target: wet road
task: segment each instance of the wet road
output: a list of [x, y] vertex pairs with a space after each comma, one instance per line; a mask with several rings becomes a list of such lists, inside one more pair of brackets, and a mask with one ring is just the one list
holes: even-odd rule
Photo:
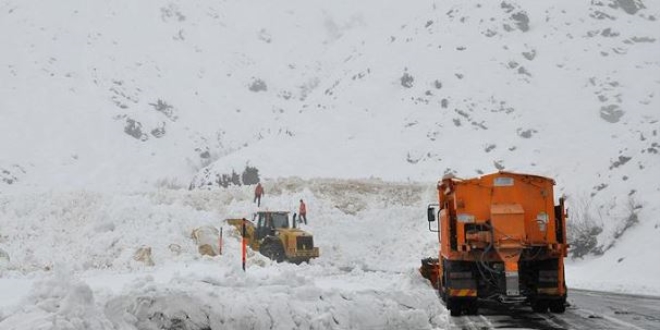
[[543, 329], [562, 330], [574, 329], [578, 330], [589, 329], [631, 329], [660, 330], [660, 297], [640, 296], [578, 290], [569, 290], [569, 306], [564, 314], [534, 313], [530, 307], [510, 308], [491, 306], [480, 308], [479, 315], [455, 317], [451, 319], [452, 323], [450, 329], [473, 330], [500, 329]]

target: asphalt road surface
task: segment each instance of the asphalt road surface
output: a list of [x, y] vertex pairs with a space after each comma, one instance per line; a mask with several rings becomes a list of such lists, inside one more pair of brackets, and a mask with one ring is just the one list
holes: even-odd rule
[[592, 329], [607, 330], [611, 329], [660, 330], [660, 297], [630, 295], [569, 289], [568, 306], [564, 314], [541, 313], [534, 313], [530, 307], [523, 307], [513, 308], [509, 307], [489, 306], [479, 309], [479, 315], [455, 317], [451, 318], [451, 329], [472, 330], [501, 329], [520, 329], [575, 330]]

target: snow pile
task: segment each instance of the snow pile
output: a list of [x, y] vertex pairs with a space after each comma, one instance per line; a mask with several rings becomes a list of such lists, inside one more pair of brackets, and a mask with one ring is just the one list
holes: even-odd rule
[[2, 319], [0, 326], [4, 329], [88, 329], [92, 330], [113, 329], [113, 325], [105, 316], [101, 309], [96, 305], [92, 289], [83, 282], [72, 280], [69, 273], [57, 272], [51, 276], [35, 282], [29, 295], [23, 303], [23, 307], [15, 310], [6, 318]]
[[[267, 193], [261, 208], [294, 211], [300, 198], [307, 202], [309, 223], [303, 228], [312, 232], [322, 256], [302, 265], [274, 263], [251, 250], [248, 254], [247, 273], [241, 270], [240, 242], [234, 229], [221, 221], [225, 218], [250, 215], [255, 209], [251, 194], [252, 187], [239, 187], [210, 191], [162, 190], [144, 193], [109, 194], [97, 192], [29, 193], [1, 196], [3, 214], [0, 226], [6, 235], [2, 245], [12, 257], [7, 268], [1, 268], [0, 288], [20, 282], [24, 289], [14, 291], [22, 300], [7, 296], [0, 300], [0, 328], [29, 329], [39, 327], [47, 320], [51, 328], [65, 329], [70, 325], [108, 326], [124, 329], [222, 328], [259, 329], [329, 329], [362, 328], [366, 329], [435, 328], [445, 325], [447, 316], [435, 292], [417, 271], [420, 258], [436, 253], [435, 236], [428, 232], [424, 214], [425, 200], [433, 191], [433, 187], [388, 183], [377, 180], [348, 181], [334, 180], [308, 181], [294, 179], [263, 182]], [[215, 257], [200, 256], [190, 234], [193, 228], [222, 225], [224, 230], [223, 255]], [[132, 258], [135, 250], [144, 246], [151, 247], [154, 266], [150, 267]], [[88, 308], [43, 309], [42, 305], [71, 305], [84, 302]], [[44, 287], [61, 278], [66, 274], [67, 279], [52, 291], [42, 292]], [[24, 296], [31, 286], [36, 294]], [[173, 244], [180, 246], [176, 252], [169, 247]], [[57, 233], [51, 242], [47, 233]], [[65, 298], [68, 289], [74, 297]]]
[[[213, 265], [205, 265], [184, 276], [174, 278], [165, 286], [146, 280], [143, 287], [133, 286], [132, 292], [109, 300], [105, 308], [106, 314], [121, 328], [155, 329], [172, 328], [177, 324], [184, 324], [187, 329], [221, 328], [242, 329], [312, 329], [353, 328], [382, 329], [411, 328], [428, 329], [444, 322], [436, 295], [426, 289], [415, 273], [408, 274], [397, 287], [384, 288], [377, 286], [373, 289], [363, 286], [374, 279], [384, 282], [380, 273], [371, 275], [358, 272], [354, 274], [329, 274], [319, 267], [298, 269], [290, 265], [272, 265], [266, 268], [251, 267], [245, 275], [239, 266], [226, 270]], [[344, 287], [345, 280], [352, 280], [354, 287]]]

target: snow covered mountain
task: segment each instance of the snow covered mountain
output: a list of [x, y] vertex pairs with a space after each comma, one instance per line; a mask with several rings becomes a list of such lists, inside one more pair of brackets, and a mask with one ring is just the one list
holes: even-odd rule
[[[33, 186], [116, 183], [121, 186], [174, 178], [188, 184], [195, 169], [212, 162], [241, 169], [247, 162], [259, 168], [264, 176], [334, 176], [432, 180], [450, 170], [466, 177], [503, 167], [551, 174], [571, 190], [597, 191], [599, 184], [608, 184], [603, 193], [654, 172], [659, 144], [657, 118], [658, 67], [657, 8], [632, 0], [615, 0], [576, 4], [570, 0], [549, 5], [520, 2], [421, 2], [414, 6], [380, 2], [323, 4], [319, 1], [297, 1], [286, 5], [263, 2], [248, 5], [232, 1], [200, 4], [145, 2], [43, 4], [35, 1], [2, 1], [2, 86], [3, 182]], [[624, 172], [631, 173], [625, 181], [618, 172]], [[585, 175], [582, 164], [592, 169]]]
[[0, 162], [2, 189], [81, 188], [116, 189], [162, 185], [179, 186], [215, 184], [218, 176], [252, 166], [265, 178], [290, 177], [382, 178], [388, 180], [433, 182], [446, 173], [467, 177], [504, 168], [554, 177], [581, 217], [606, 229], [599, 234], [603, 249], [624, 229], [632, 213], [656, 214], [660, 192], [660, 171], [659, 100], [660, 55], [658, 6], [636, 0], [585, 1], [563, 1], [545, 4], [516, 1], [487, 2], [473, 1], [418, 2], [414, 6], [393, 1], [338, 2], [296, 1], [285, 4], [226, 1], [189, 4], [184, 2], [69, 2], [46, 4], [36, 1], [3, 1], [0, 5], [0, 38], [5, 50], [0, 55], [0, 140], [3, 146]]
[[[160, 187], [217, 187], [218, 176], [255, 167], [264, 180], [330, 178], [383, 180], [431, 187], [445, 173], [468, 177], [503, 169], [555, 177], [558, 192], [568, 196], [574, 239], [580, 243], [574, 251], [587, 259], [576, 262], [576, 284], [624, 288], [660, 275], [659, 268], [627, 278], [626, 284], [616, 284], [622, 273], [645, 266], [660, 246], [654, 236], [660, 233], [660, 111], [660, 4], [646, 0], [610, 0], [537, 2], [517, 0], [497, 1], [417, 1], [413, 4], [396, 1], [222, 1], [67, 1], [0, 0], [0, 187], [0, 249], [17, 251], [26, 246], [2, 232], [20, 233], [14, 223], [20, 219], [60, 221], [70, 215], [56, 206], [31, 213], [28, 206], [41, 199], [73, 205], [91, 203], [88, 216], [101, 222], [89, 228], [91, 233], [105, 232], [105, 212], [136, 191], [147, 195]], [[100, 258], [111, 267], [122, 269], [130, 260], [118, 253]], [[43, 268], [46, 251], [21, 254]], [[295, 201], [295, 194], [321, 195], [299, 188], [282, 194]], [[110, 192], [128, 192], [118, 202]], [[202, 191], [188, 198], [205, 200]], [[128, 209], [150, 205], [139, 202]], [[424, 194], [429, 203], [434, 195]]]

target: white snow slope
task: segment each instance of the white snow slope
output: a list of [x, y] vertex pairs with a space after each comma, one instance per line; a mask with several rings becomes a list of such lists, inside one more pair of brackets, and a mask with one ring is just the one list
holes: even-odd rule
[[[435, 253], [434, 236], [425, 230], [424, 205], [434, 200], [433, 185], [445, 172], [467, 177], [502, 169], [540, 174], [557, 179], [556, 193], [568, 196], [571, 225], [594, 239], [591, 253], [569, 262], [569, 286], [660, 295], [660, 268], [656, 252], [660, 247], [660, 180], [660, 4], [649, 0], [537, 1], [350, 1], [201, 1], [65, 1], [0, 0], [0, 217], [0, 328], [155, 328], [165, 306], [199, 306], [185, 313], [202, 325], [263, 328], [274, 322], [277, 328], [442, 328], [445, 315], [429, 288], [414, 271], [420, 257]], [[250, 272], [241, 273], [234, 252], [214, 259], [198, 259], [187, 235], [197, 225], [218, 223], [232, 212], [250, 213], [250, 186], [218, 190], [216, 176], [241, 171], [249, 164], [268, 180], [267, 199], [293, 209], [298, 198], [306, 197], [317, 220], [309, 225], [322, 249], [322, 257], [307, 266], [273, 265], [254, 255]], [[132, 259], [136, 247], [151, 246], [157, 266], [145, 269]], [[384, 190], [384, 196], [371, 191], [351, 194], [352, 179], [365, 179]], [[323, 178], [336, 178], [340, 196], [329, 196]], [[172, 255], [168, 244], [187, 246], [181, 255]], [[270, 195], [282, 183], [291, 189]], [[211, 191], [163, 188], [206, 187]], [[230, 252], [238, 244], [227, 239]]]

